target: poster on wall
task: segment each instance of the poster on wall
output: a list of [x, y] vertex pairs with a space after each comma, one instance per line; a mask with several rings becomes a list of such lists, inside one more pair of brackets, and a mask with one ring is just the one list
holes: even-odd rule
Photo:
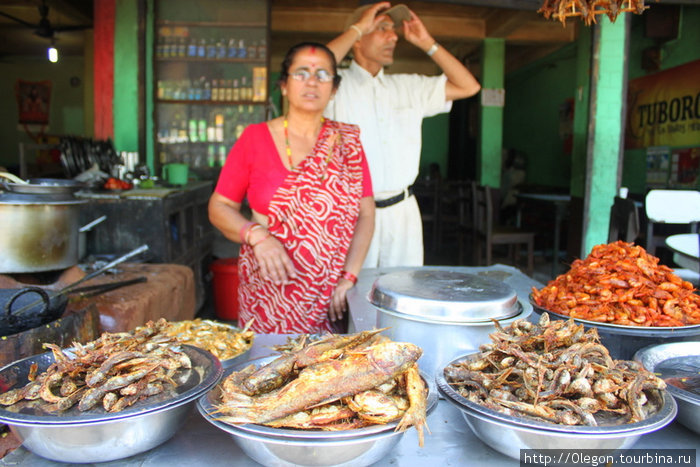
[[686, 64], [629, 81], [627, 103], [627, 116], [625, 142], [625, 149], [634, 149], [658, 146], [685, 147], [700, 146], [700, 73], [700, 59]]
[[19, 113], [19, 125], [47, 125], [49, 121], [49, 115], [51, 91], [51, 82], [47, 81], [33, 82], [21, 80], [16, 81], [15, 90]]

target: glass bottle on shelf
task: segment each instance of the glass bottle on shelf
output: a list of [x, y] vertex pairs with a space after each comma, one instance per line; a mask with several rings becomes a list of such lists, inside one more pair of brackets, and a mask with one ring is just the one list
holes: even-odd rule
[[228, 100], [235, 101], [240, 101], [241, 99], [241, 94], [238, 79], [233, 79], [232, 84], [232, 92], [230, 100], [229, 98]]
[[265, 39], [261, 39], [259, 44], [258, 47], [258, 51], [257, 55], [258, 59], [264, 60], [266, 57], [266, 41]]
[[211, 83], [211, 100], [214, 101], [218, 101], [219, 99], [219, 95], [218, 80], [214, 79]]
[[178, 38], [177, 49], [177, 57], [180, 58], [186, 57], [187, 47], [187, 40], [185, 36], [181, 36]]
[[198, 138], [200, 142], [206, 142], [207, 140], [207, 122], [206, 117], [204, 112], [202, 111], [199, 116], [198, 127]]
[[238, 45], [238, 50], [237, 57], [240, 58], [246, 58], [247, 54], [247, 50], [244, 39], [240, 39]]
[[227, 58], [236, 58], [238, 55], [238, 48], [236, 44], [236, 42], [234, 38], [230, 38], [228, 42], [227, 53]]
[[216, 42], [214, 38], [210, 38], [207, 43], [207, 47], [206, 56], [207, 59], [215, 59], [217, 55], [217, 46]]
[[257, 47], [257, 42], [253, 41], [247, 48], [247, 58], [254, 59], [257, 57], [257, 51], [258, 45]]
[[211, 85], [210, 81], [203, 77], [202, 78], [203, 85], [202, 100], [211, 100], [212, 98], [212, 92]]
[[189, 140], [192, 144], [198, 142], [198, 120], [194, 110], [192, 110], [189, 121]]
[[197, 52], [197, 57], [200, 58], [205, 58], [206, 56], [206, 39], [204, 38], [200, 38], [198, 45]]
[[225, 89], [224, 98], [223, 100], [228, 101], [232, 101], [233, 99], [233, 91], [234, 87], [233, 80], [229, 79], [230, 80], [226, 80], [226, 85]]
[[227, 54], [227, 47], [225, 42], [223, 38], [219, 38], [217, 43], [216, 58], [218, 59], [222, 59], [226, 58]]
[[184, 116], [181, 116], [180, 119], [179, 124], [178, 137], [177, 142], [187, 142], [188, 140], [188, 135], [187, 122]]
[[198, 46], [197, 39], [193, 36], [191, 37], [190, 38], [189, 43], [187, 49], [187, 56], [191, 58], [199, 56], [198, 55]]

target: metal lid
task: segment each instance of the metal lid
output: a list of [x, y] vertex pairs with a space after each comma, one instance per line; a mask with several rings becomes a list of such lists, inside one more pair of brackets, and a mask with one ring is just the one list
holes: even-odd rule
[[516, 292], [508, 285], [502, 282], [479, 276], [455, 271], [420, 268], [390, 273], [381, 276], [374, 282], [368, 298], [371, 303], [378, 308], [398, 313], [441, 321], [460, 322], [482, 322], [494, 319], [505, 319], [515, 316], [520, 310]]

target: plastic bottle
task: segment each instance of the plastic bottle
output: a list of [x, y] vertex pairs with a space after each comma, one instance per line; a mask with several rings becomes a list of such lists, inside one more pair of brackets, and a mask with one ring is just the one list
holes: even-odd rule
[[206, 58], [206, 39], [202, 38], [201, 38], [198, 45], [197, 52], [197, 57], [200, 58]]
[[196, 117], [194, 109], [190, 116], [189, 123], [188, 128], [189, 126], [189, 141], [193, 143], [198, 142], [198, 120]]

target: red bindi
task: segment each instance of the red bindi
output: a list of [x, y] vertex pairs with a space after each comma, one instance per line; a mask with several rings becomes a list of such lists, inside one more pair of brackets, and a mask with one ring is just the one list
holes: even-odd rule
[[310, 53], [314, 54], [316, 52], [316, 48], [315, 46], [311, 46], [310, 49]]

